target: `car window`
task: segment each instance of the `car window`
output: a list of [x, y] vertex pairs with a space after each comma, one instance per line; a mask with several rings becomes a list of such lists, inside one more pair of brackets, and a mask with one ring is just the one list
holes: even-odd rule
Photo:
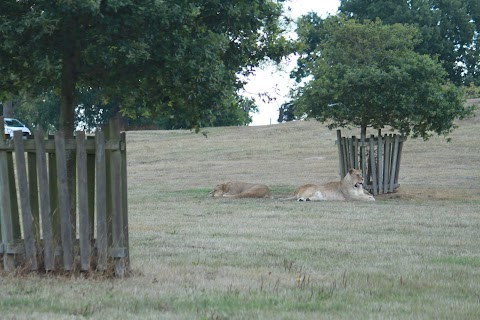
[[7, 120], [5, 118], [4, 122], [5, 126], [14, 127], [23, 127], [24, 125], [22, 123], [15, 119], [11, 119]]

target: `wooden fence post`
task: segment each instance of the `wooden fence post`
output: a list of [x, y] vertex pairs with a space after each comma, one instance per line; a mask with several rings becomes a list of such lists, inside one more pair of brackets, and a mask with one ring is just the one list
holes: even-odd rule
[[44, 260], [45, 268], [47, 272], [55, 269], [54, 264], [54, 255], [55, 245], [53, 240], [52, 221], [49, 187], [48, 186], [48, 174], [46, 157], [44, 136], [42, 130], [36, 130], [35, 135], [35, 140], [37, 153], [36, 158], [37, 163], [38, 183], [39, 185], [45, 187], [40, 190], [39, 205], [40, 203], [40, 213], [42, 224]]
[[[14, 228], [12, 214], [9, 178], [8, 161], [7, 152], [4, 150], [0, 150], [0, 219], [2, 242], [3, 246], [2, 250], [3, 254], [4, 270], [8, 272], [15, 270], [15, 259], [14, 252], [11, 252], [10, 247], [13, 247], [14, 241]], [[0, 118], [0, 137], [1, 135], [0, 143], [2, 147], [6, 146], [4, 135], [4, 119], [2, 115]]]
[[354, 142], [354, 150], [353, 148], [354, 156], [354, 161], [353, 166], [354, 168], [358, 168], [359, 166], [358, 152], [359, 148], [359, 142], [356, 136], [352, 136], [352, 138]]
[[107, 220], [106, 191], [106, 176], [105, 153], [105, 139], [103, 131], [97, 129], [96, 136], [96, 200], [97, 222], [97, 238], [96, 242], [97, 252], [97, 270], [101, 271], [105, 271], [107, 268], [108, 240]]
[[[61, 255], [61, 233], [60, 229], [61, 223], [60, 215], [58, 194], [59, 190], [57, 178], [57, 166], [56, 155], [52, 150], [48, 155], [48, 171], [49, 191], [51, 211], [52, 229], [52, 237], [54, 245], [55, 255]], [[54, 138], [52, 135], [52, 141]]]
[[39, 193], [38, 186], [37, 176], [36, 159], [36, 152], [27, 152], [28, 183], [30, 202], [31, 209], [33, 221], [33, 225], [35, 236], [36, 243], [40, 241], [40, 223], [39, 208], [38, 191]]
[[364, 134], [362, 132], [361, 139], [361, 145], [360, 149], [361, 155], [361, 168], [363, 176], [365, 181], [367, 181], [367, 176], [366, 178], [367, 173], [366, 166], [366, 144], [365, 140], [366, 138]]
[[118, 148], [111, 151], [109, 161], [111, 183], [110, 184], [111, 190], [110, 197], [111, 195], [112, 225], [112, 251], [111, 255], [114, 259], [114, 265], [115, 275], [118, 277], [123, 277], [125, 272], [125, 265], [126, 251], [124, 245], [125, 243], [123, 225], [123, 219], [124, 217], [122, 211], [123, 207], [122, 202], [122, 181], [121, 176], [122, 170], [121, 159], [121, 153], [119, 123], [119, 119], [115, 118], [110, 122], [109, 129], [109, 138]]
[[354, 145], [354, 139], [352, 136], [352, 139], [347, 139], [347, 141], [346, 141], [348, 148], [347, 146], [348, 153], [347, 157], [349, 160], [348, 170], [354, 166], [355, 160]]
[[401, 161], [401, 156], [402, 158], [404, 140], [407, 139], [403, 136], [400, 137], [400, 138], [398, 150], [397, 167], [395, 177], [395, 185], [398, 185], [399, 178], [399, 174]]
[[391, 170], [390, 181], [389, 192], [393, 192], [394, 190], [395, 184], [395, 180], [397, 169], [397, 161], [399, 149], [399, 135], [395, 135], [394, 137], [393, 150], [392, 165]]
[[[89, 223], [89, 237], [92, 245], [95, 238], [95, 192], [96, 188], [95, 183], [95, 173], [96, 169], [95, 164], [95, 152], [94, 150], [87, 154], [87, 173], [88, 195], [88, 201]], [[87, 137], [87, 140], [95, 142], [95, 137]]]
[[384, 172], [383, 165], [384, 164], [383, 159], [384, 148], [383, 147], [383, 142], [381, 132], [381, 130], [378, 130], [378, 136], [377, 151], [378, 171], [378, 190], [380, 194], [383, 190], [383, 176]]
[[[10, 199], [12, 219], [13, 231], [13, 235], [15, 240], [21, 239], [21, 235], [20, 218], [18, 204], [16, 189], [17, 189], [15, 180], [14, 171], [14, 167], [13, 152], [8, 150], [7, 155], [8, 175], [8, 179], [10, 194]], [[9, 142], [11, 143], [11, 139]]]
[[126, 142], [126, 133], [122, 132], [120, 135], [120, 141], [121, 145], [120, 145], [122, 152], [121, 151], [122, 159], [122, 171], [121, 175], [122, 179], [122, 203], [123, 223], [124, 245], [127, 249], [126, 254], [126, 271], [128, 271], [130, 266], [129, 247], [129, 240], [128, 205], [127, 170], [127, 165]]
[[85, 132], [81, 131], [76, 131], [76, 153], [77, 175], [78, 208], [79, 222], [79, 232], [80, 254], [80, 269], [87, 272], [90, 268], [90, 231], [89, 224], [88, 201], [87, 168], [87, 156], [85, 144]]
[[15, 131], [13, 139], [14, 143], [16, 157], [15, 162], [18, 181], [18, 190], [20, 198], [23, 227], [26, 259], [30, 270], [37, 270], [38, 268], [36, 253], [35, 233], [34, 233], [32, 213], [31, 209], [29, 191], [29, 186], [27, 176], [27, 172], [24, 148], [23, 143], [23, 133], [20, 131]]
[[69, 195], [70, 195], [68, 178], [67, 173], [67, 165], [65, 147], [65, 140], [63, 132], [57, 132], [55, 135], [55, 142], [57, 169], [57, 182], [59, 193], [59, 209], [61, 225], [61, 237], [63, 256], [64, 271], [71, 271], [73, 268], [73, 257], [72, 234], [72, 230], [71, 211]]
[[344, 169], [343, 152], [342, 139], [341, 134], [341, 130], [337, 130], [337, 143], [339, 159], [339, 174], [342, 179], [345, 175], [346, 174]]
[[375, 136], [371, 135], [370, 140], [370, 170], [372, 177], [372, 186], [373, 190], [372, 191], [373, 195], [377, 195], [378, 193], [378, 186], [377, 181], [376, 168], [374, 146], [374, 137]]
[[391, 148], [390, 137], [387, 135], [385, 135], [385, 139], [384, 166], [384, 172], [383, 176], [384, 180], [383, 183], [384, 187], [383, 192], [386, 193], [388, 192], [389, 183], [390, 175], [390, 154]]

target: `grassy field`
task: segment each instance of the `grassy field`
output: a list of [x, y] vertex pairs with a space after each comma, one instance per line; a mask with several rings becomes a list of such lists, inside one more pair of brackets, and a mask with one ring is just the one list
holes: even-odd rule
[[207, 128], [206, 136], [185, 131], [163, 131], [129, 132], [127, 136], [129, 184], [130, 251], [133, 275], [123, 280], [24, 275], [16, 277], [3, 274], [0, 278], [0, 319], [356, 319], [479, 319], [480, 314], [480, 199], [478, 184], [480, 180], [480, 121], [478, 117], [457, 123], [461, 126], [450, 136], [454, 139], [450, 144], [440, 137], [429, 141], [409, 140], [405, 144], [400, 173], [400, 188], [398, 193], [378, 197], [375, 203], [300, 202], [263, 199], [213, 199], [206, 195], [216, 184], [230, 180], [264, 183], [270, 186], [275, 195], [285, 195], [303, 183], [321, 183], [338, 178], [335, 134], [316, 122], [298, 122], [260, 127]]

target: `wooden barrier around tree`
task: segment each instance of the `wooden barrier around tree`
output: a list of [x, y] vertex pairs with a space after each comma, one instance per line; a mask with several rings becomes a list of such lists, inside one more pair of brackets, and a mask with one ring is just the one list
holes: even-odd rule
[[[60, 132], [45, 140], [42, 131], [37, 130], [34, 135], [34, 139], [23, 139], [21, 132], [15, 132], [12, 140], [5, 138], [0, 141], [0, 257], [3, 261], [3, 270], [10, 273], [18, 268], [26, 268], [31, 270], [58, 271], [114, 271], [116, 276], [123, 277], [129, 269], [129, 250], [127, 192], [126, 137], [124, 132], [120, 133], [118, 121], [114, 121], [104, 130], [97, 130], [94, 137], [86, 137], [85, 132], [77, 131], [74, 139], [67, 139]], [[0, 117], [0, 132], [4, 132], [3, 117]]]
[[407, 139], [405, 136], [389, 134], [382, 137], [380, 129], [376, 138], [372, 135], [368, 138], [364, 137], [360, 138], [353, 136], [351, 138], [341, 137], [341, 131], [337, 130], [337, 143], [339, 158], [339, 169], [342, 179], [350, 168], [362, 169], [365, 183], [363, 187], [374, 195], [385, 193], [392, 193], [400, 186], [398, 181], [403, 144]]

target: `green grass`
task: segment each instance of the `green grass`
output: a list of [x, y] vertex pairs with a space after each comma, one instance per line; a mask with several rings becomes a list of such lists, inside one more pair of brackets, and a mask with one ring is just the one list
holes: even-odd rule
[[450, 144], [437, 137], [428, 142], [408, 140], [405, 145], [400, 174], [400, 190], [397, 194], [378, 196], [376, 203], [341, 203], [337, 202], [303, 203], [273, 199], [214, 199], [207, 196], [215, 185], [230, 180], [267, 183], [276, 197], [288, 194], [301, 184], [326, 182], [337, 177], [337, 158], [334, 134], [316, 122], [299, 122], [263, 127], [208, 128], [208, 138], [188, 131], [163, 131], [131, 132], [127, 134], [128, 161], [130, 253], [133, 275], [120, 281], [98, 277], [70, 276], [0, 275], [0, 319], [343, 319], [432, 319], [480, 319], [480, 276], [479, 217], [480, 197], [478, 193], [480, 140], [478, 136], [479, 123], [477, 117], [460, 123]]

